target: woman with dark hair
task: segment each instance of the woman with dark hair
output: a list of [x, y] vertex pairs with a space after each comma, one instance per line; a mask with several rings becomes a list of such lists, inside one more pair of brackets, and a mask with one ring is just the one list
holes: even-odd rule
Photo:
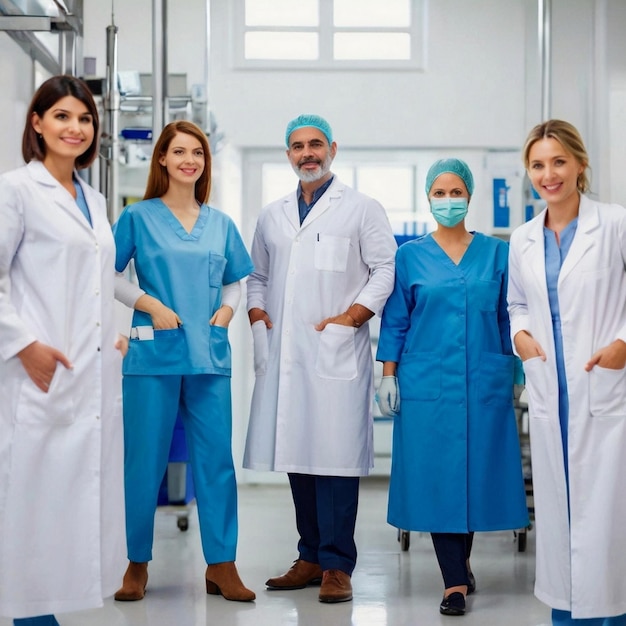
[[515, 230], [511, 236], [508, 299], [514, 348], [523, 361], [529, 405], [534, 500], [537, 522], [535, 595], [552, 608], [553, 625], [626, 626], [626, 499], [623, 494], [626, 465], [626, 212], [621, 205], [601, 203], [588, 197], [588, 155], [578, 130], [566, 121], [552, 119], [531, 129], [523, 150], [523, 161], [534, 189], [547, 204], [544, 211]]
[[123, 370], [127, 547], [130, 563], [115, 599], [123, 602], [143, 599], [152, 552], [155, 510], [177, 416], [181, 416], [184, 425], [196, 495], [203, 551], [208, 566], [205, 574], [207, 593], [220, 594], [228, 600], [252, 601], [256, 595], [242, 584], [235, 566], [237, 535], [237, 493], [231, 447], [232, 422], [230, 381], [231, 361], [227, 329], [240, 299], [240, 280], [252, 272], [253, 265], [232, 219], [207, 204], [211, 179], [211, 161], [207, 138], [200, 128], [188, 121], [174, 121], [164, 128], [154, 148], [144, 200], [126, 208], [114, 226], [117, 272], [123, 272], [132, 258], [140, 285], [133, 290], [127, 282], [115, 295], [134, 310], [129, 351]]
[[76, 170], [89, 166], [97, 154], [98, 114], [88, 86], [72, 76], [56, 76], [43, 83], [34, 95], [27, 114], [22, 146], [26, 165], [0, 177], [0, 433], [0, 614], [14, 617], [14, 625], [57, 626], [54, 614], [98, 607], [116, 590], [124, 557], [123, 446], [121, 411], [121, 343], [116, 339], [114, 305], [114, 243], [103, 197], [78, 177]]

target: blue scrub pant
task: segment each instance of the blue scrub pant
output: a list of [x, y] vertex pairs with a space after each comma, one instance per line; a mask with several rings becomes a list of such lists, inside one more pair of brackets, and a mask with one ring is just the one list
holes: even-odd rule
[[298, 550], [301, 559], [313, 563], [319, 563], [322, 570], [337, 569], [351, 575], [356, 564], [357, 552], [354, 535], [358, 505], [359, 477], [341, 477], [294, 474], [288, 474], [295, 508], [297, 529], [300, 536]]
[[152, 559], [154, 518], [160, 486], [167, 467], [169, 452], [176, 420], [179, 413], [183, 422], [194, 483], [203, 553], [207, 564], [235, 561], [238, 529], [236, 481], [231, 449], [232, 429], [230, 378], [226, 376], [195, 374], [197, 375], [125, 376], [123, 381], [125, 454], [124, 459], [127, 547], [129, 560], [143, 563]]
[[45, 615], [41, 616], [26, 618], [16, 618], [13, 620], [14, 626], [60, 626], [54, 615]]
[[573, 619], [570, 613], [572, 612], [554, 609], [552, 611], [552, 622], [553, 626], [568, 626], [572, 625], [589, 626], [626, 626], [626, 614], [619, 616], [603, 618]]

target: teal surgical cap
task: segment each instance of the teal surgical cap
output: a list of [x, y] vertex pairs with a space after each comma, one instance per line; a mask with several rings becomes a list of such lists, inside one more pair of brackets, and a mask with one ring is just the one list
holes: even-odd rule
[[474, 182], [473, 177], [468, 165], [462, 160], [455, 158], [447, 158], [436, 161], [430, 168], [427, 174], [425, 188], [427, 196], [429, 194], [433, 184], [438, 177], [444, 173], [451, 173], [456, 175], [462, 179], [470, 196], [472, 195], [474, 188]]
[[313, 127], [321, 131], [327, 138], [329, 145], [332, 144], [332, 130], [328, 122], [323, 118], [317, 115], [309, 114], [302, 114], [289, 122], [286, 129], [285, 139], [287, 147], [289, 147], [289, 139], [291, 134], [296, 130], [305, 127]]

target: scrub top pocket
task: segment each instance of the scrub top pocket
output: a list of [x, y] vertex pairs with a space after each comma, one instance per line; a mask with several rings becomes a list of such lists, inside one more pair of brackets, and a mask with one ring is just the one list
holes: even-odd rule
[[589, 372], [589, 384], [590, 412], [593, 417], [626, 417], [626, 367], [618, 370], [604, 368], [597, 365]]
[[316, 366], [316, 372], [322, 378], [338, 380], [354, 380], [357, 375], [357, 364], [355, 342], [355, 329], [351, 327], [337, 324], [328, 324], [320, 334]]
[[350, 247], [350, 239], [345, 237], [340, 237], [322, 234], [318, 234], [315, 244], [314, 265], [316, 270], [340, 272], [346, 272]]
[[226, 258], [223, 256], [214, 252], [209, 252], [209, 283], [211, 287], [221, 287], [225, 268], [226, 266]]
[[162, 375], [176, 373], [182, 364], [186, 364], [188, 358], [186, 338], [183, 327], [171, 329], [154, 330], [154, 340], [130, 339], [128, 352], [123, 362], [123, 374], [128, 375]]
[[210, 337], [210, 348], [212, 363], [215, 368], [219, 369], [226, 370], [231, 368], [231, 354], [230, 345], [228, 339], [228, 329], [224, 327], [216, 325], [209, 325]]

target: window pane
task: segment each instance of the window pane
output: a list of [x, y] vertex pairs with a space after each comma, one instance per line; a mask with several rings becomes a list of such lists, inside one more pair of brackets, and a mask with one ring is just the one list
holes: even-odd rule
[[318, 0], [309, 0], [305, 2], [290, 0], [245, 0], [245, 22], [247, 26], [317, 26], [319, 22], [319, 13]]
[[265, 206], [271, 202], [276, 200], [295, 190], [297, 186], [298, 180], [289, 163], [283, 164], [264, 164], [262, 167], [262, 206]]
[[410, 37], [408, 33], [335, 33], [334, 38], [334, 59], [339, 60], [411, 60]]
[[273, 32], [258, 31], [245, 33], [245, 59], [256, 59], [301, 60], [315, 60], [319, 59], [318, 33], [294, 32]]
[[411, 23], [410, 0], [333, 0], [334, 26], [345, 27], [376, 27], [380, 28], [392, 26], [397, 27], [408, 27]]
[[352, 187], [356, 188], [355, 173], [355, 168], [347, 165], [338, 165], [335, 160], [331, 166], [331, 170], [341, 182]]
[[361, 166], [357, 168], [357, 186], [358, 190], [378, 200], [388, 212], [405, 211], [412, 211], [414, 206], [413, 197], [414, 197], [413, 166], [373, 166]]

